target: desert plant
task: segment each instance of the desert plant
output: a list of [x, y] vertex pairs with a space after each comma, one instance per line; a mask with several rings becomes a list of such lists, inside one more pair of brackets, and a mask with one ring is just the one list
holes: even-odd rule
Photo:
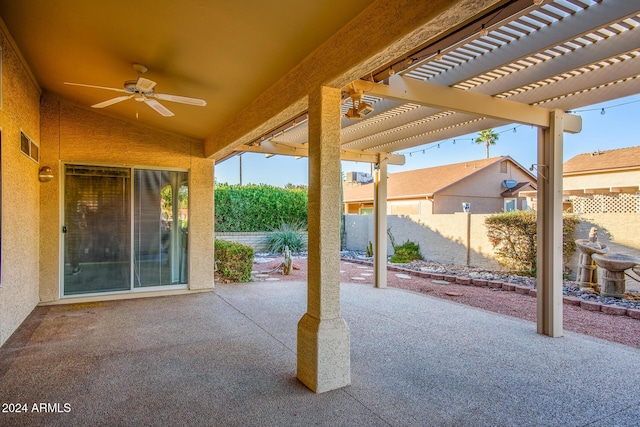
[[398, 246], [394, 246], [394, 252], [393, 256], [388, 260], [392, 263], [396, 263], [403, 264], [408, 263], [414, 260], [421, 260], [423, 259], [420, 253], [419, 245], [413, 242], [407, 240], [406, 242]]
[[306, 236], [304, 232], [306, 228], [301, 224], [291, 224], [282, 222], [277, 229], [272, 230], [268, 237], [268, 251], [276, 253], [283, 253], [286, 246], [294, 253], [299, 252], [306, 247]]
[[366, 247], [366, 257], [373, 257], [373, 245], [371, 241], [369, 241]]
[[254, 253], [253, 248], [234, 242], [216, 239], [214, 243], [215, 269], [225, 280], [233, 282], [247, 282], [251, 281], [251, 273], [253, 265], [253, 261]]

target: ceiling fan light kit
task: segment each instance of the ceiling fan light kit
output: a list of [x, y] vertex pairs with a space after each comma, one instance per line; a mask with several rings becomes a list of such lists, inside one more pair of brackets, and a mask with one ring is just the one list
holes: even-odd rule
[[76, 86], [100, 89], [126, 93], [127, 95], [120, 96], [92, 105], [93, 108], [102, 108], [133, 98], [139, 102], [143, 102], [158, 113], [165, 117], [174, 116], [174, 113], [156, 100], [158, 99], [173, 102], [196, 106], [206, 106], [206, 101], [202, 99], [166, 94], [155, 93], [154, 89], [157, 83], [149, 79], [139, 76], [148, 71], [147, 67], [137, 63], [133, 65], [134, 70], [139, 74], [138, 79], [125, 81], [122, 89], [85, 84], [64, 82], [64, 84]]

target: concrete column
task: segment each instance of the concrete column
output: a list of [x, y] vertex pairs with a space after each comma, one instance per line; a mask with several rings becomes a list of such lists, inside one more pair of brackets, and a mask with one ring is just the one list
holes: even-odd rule
[[307, 312], [298, 323], [297, 346], [297, 378], [313, 391], [319, 393], [350, 385], [350, 343], [349, 330], [340, 312], [340, 179], [340, 90], [335, 88], [319, 87], [309, 94], [309, 186], [308, 217], [308, 285]]
[[374, 247], [374, 279], [376, 288], [387, 288], [387, 160], [380, 158], [377, 168], [374, 175], [374, 238], [375, 242]]
[[189, 190], [189, 234], [188, 239], [189, 267], [189, 290], [213, 289], [214, 285], [213, 269], [214, 251], [214, 177], [215, 160], [203, 158], [194, 155], [191, 159]]
[[538, 186], [537, 243], [537, 332], [552, 337], [559, 337], [563, 335], [562, 316], [562, 283], [563, 278], [562, 257], [562, 183], [563, 123], [564, 113], [560, 110], [555, 110], [550, 113], [550, 128], [538, 130]]

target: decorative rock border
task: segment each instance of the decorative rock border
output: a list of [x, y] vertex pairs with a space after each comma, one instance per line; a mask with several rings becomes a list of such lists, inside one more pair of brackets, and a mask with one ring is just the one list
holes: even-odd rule
[[[478, 287], [501, 288], [506, 291], [514, 291], [523, 295], [528, 295], [533, 297], [537, 297], [537, 289], [528, 286], [494, 280], [477, 279], [468, 277], [441, 273], [434, 273], [426, 272], [405, 268], [395, 265], [387, 265], [388, 270], [406, 274], [418, 277], [464, 285], [472, 285]], [[605, 314], [617, 316], [627, 316], [634, 319], [640, 320], [640, 309], [633, 309], [611, 304], [603, 304], [598, 301], [581, 300], [581, 298], [572, 296], [563, 296], [563, 303], [568, 305], [577, 306], [589, 311], [601, 312]], [[372, 262], [364, 260], [349, 258], [342, 258], [342, 261], [366, 265], [372, 265]]]

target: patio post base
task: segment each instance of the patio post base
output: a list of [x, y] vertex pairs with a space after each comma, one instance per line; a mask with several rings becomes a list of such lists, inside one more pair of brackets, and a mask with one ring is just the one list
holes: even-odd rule
[[297, 378], [310, 389], [315, 392], [320, 393], [340, 388], [350, 384], [350, 333], [346, 323], [342, 317], [323, 319], [316, 318], [307, 313], [301, 319], [298, 324], [297, 343]]

